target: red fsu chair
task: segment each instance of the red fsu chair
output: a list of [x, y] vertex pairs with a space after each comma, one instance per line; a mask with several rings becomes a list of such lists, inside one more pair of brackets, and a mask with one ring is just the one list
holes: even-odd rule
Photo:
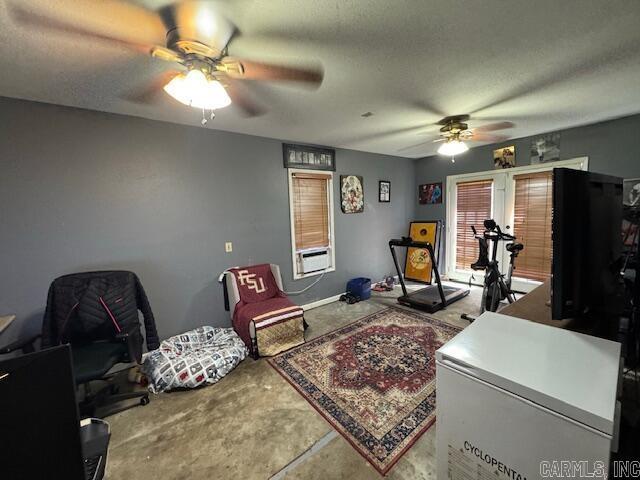
[[305, 325], [302, 307], [296, 305], [284, 294], [279, 266], [273, 264], [263, 264], [254, 266], [231, 268], [224, 273], [225, 309], [230, 312], [234, 329], [248, 347], [253, 358], [256, 359], [260, 356], [272, 356], [304, 343], [304, 331]]

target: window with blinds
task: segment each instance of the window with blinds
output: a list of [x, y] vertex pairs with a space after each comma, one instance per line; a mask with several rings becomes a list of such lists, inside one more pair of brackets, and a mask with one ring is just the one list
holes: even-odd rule
[[480, 232], [484, 231], [483, 221], [492, 218], [492, 203], [493, 179], [457, 183], [456, 190], [456, 268], [460, 270], [470, 270], [470, 264], [478, 260], [478, 242], [474, 237], [471, 230], [471, 224]]
[[514, 212], [514, 234], [525, 247], [516, 260], [516, 269], [513, 276], [539, 281], [544, 281], [550, 277], [552, 260], [552, 194], [553, 172], [549, 171], [518, 175], [514, 175], [515, 187]]
[[328, 189], [330, 185], [331, 175], [316, 173], [296, 172], [291, 174], [292, 185], [291, 194], [293, 225], [295, 236], [295, 251], [313, 248], [330, 246], [330, 216]]

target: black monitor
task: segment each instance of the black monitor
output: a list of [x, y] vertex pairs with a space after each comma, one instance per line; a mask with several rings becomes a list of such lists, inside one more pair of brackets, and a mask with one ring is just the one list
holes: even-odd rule
[[589, 317], [605, 317], [616, 312], [620, 303], [618, 298], [620, 282], [619, 273], [620, 269], [619, 262], [622, 252], [622, 240], [623, 182], [621, 178], [572, 169], [556, 168], [553, 172], [553, 252], [551, 294], [552, 318], [556, 320], [571, 318], [581, 319]]
[[5, 360], [0, 362], [0, 448], [0, 477], [14, 480], [25, 479], [63, 479], [80, 480], [85, 478], [79, 423], [79, 415], [76, 400], [70, 348], [65, 345]]

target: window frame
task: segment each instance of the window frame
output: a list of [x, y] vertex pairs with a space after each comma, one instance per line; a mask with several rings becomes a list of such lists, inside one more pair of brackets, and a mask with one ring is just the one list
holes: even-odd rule
[[[474, 272], [470, 270], [457, 270], [456, 265], [456, 208], [457, 204], [456, 191], [456, 183], [478, 180], [493, 180], [492, 205], [492, 215], [496, 222], [503, 227], [507, 225], [513, 226], [514, 218], [515, 186], [515, 175], [545, 171], [555, 168], [571, 168], [588, 171], [588, 157], [584, 156], [571, 159], [523, 166], [506, 169], [498, 169], [472, 173], [447, 176], [446, 181], [446, 275], [450, 280], [473, 283], [481, 286], [484, 276], [483, 272]], [[513, 279], [512, 288], [517, 291], [528, 292], [538, 286], [541, 282], [517, 277], [517, 261]], [[506, 273], [505, 265], [509, 263], [509, 256], [507, 250], [503, 248], [498, 250], [497, 258], [502, 272]]]
[[[291, 240], [291, 252], [293, 279], [297, 280], [335, 271], [335, 228], [334, 219], [335, 215], [334, 208], [334, 190], [333, 186], [334, 176], [333, 172], [325, 170], [316, 170], [305, 168], [287, 168], [290, 226]], [[295, 173], [317, 174], [327, 176], [327, 197], [328, 205], [327, 212], [328, 216], [329, 240], [329, 244], [328, 248], [330, 257], [330, 266], [325, 269], [305, 274], [298, 271], [298, 261], [297, 257], [300, 251], [296, 250], [296, 241], [295, 220], [293, 196], [293, 181]], [[304, 251], [312, 251], [318, 248], [311, 248]]]

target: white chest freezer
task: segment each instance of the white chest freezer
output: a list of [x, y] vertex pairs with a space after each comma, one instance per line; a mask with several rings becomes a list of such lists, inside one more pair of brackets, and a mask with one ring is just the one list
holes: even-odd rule
[[614, 342], [487, 311], [468, 327], [436, 352], [437, 378], [437, 468], [439, 480], [511, 479], [516, 480], [543, 478], [603, 478], [607, 475], [611, 449], [615, 448], [619, 413], [617, 398], [620, 374], [620, 343]]

